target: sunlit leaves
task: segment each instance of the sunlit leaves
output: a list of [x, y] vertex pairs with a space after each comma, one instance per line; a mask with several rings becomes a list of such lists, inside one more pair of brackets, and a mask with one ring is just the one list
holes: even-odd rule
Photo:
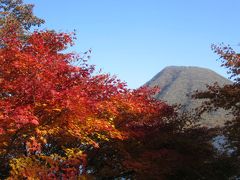
[[[141, 88], [137, 90], [130, 90], [126, 88], [126, 84], [116, 78], [106, 74], [94, 74], [94, 66], [88, 65], [86, 60], [72, 53], [64, 53], [68, 46], [73, 44], [72, 38], [72, 34], [61, 33], [57, 33], [53, 31], [36, 31], [28, 35], [28, 38], [22, 38], [18, 31], [14, 31], [14, 24], [10, 24], [8, 29], [2, 29], [2, 38], [1, 40], [4, 45], [0, 50], [0, 141], [0, 152], [4, 168], [11, 166], [11, 175], [14, 177], [30, 177], [34, 178], [38, 176], [47, 177], [50, 175], [53, 177], [74, 177], [80, 176], [79, 167], [85, 168], [86, 164], [84, 151], [86, 151], [90, 148], [100, 148], [102, 142], [106, 142], [114, 139], [123, 140], [134, 136], [138, 137], [148, 129], [145, 127], [159, 126], [161, 123], [161, 118], [172, 114], [172, 109], [164, 103], [155, 100], [150, 97], [155, 91], [145, 88]], [[58, 170], [62, 168], [63, 162], [68, 164], [62, 175], [57, 174]], [[70, 63], [80, 64], [76, 67]], [[75, 153], [70, 156], [73, 151]]]
[[[66, 157], [62, 157], [56, 154], [53, 154], [49, 156], [40, 155], [36, 155], [29, 157], [18, 158], [16, 159], [11, 160], [11, 178], [14, 179], [28, 178], [33, 179], [57, 179], [80, 178], [84, 178], [85, 174], [84, 166], [86, 162], [85, 155], [78, 149], [66, 149]], [[82, 164], [81, 168], [78, 164]]]

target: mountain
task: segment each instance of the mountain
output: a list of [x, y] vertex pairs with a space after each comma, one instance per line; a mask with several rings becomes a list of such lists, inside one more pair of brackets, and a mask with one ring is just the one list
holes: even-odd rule
[[[190, 110], [200, 106], [203, 100], [196, 100], [191, 98], [191, 95], [197, 90], [206, 90], [206, 84], [210, 85], [216, 82], [220, 85], [229, 84], [233, 82], [223, 77], [211, 70], [204, 68], [197, 67], [175, 66], [170, 66], [165, 68], [156, 75], [149, 81], [145, 85], [152, 87], [156, 86], [160, 87], [160, 92], [154, 96], [156, 98], [165, 101], [169, 104], [173, 105], [174, 104], [180, 104], [184, 105], [187, 110]], [[226, 111], [222, 110], [218, 110], [220, 111], [203, 115], [203, 119], [202, 124], [210, 126], [222, 125], [224, 121], [225, 117]]]

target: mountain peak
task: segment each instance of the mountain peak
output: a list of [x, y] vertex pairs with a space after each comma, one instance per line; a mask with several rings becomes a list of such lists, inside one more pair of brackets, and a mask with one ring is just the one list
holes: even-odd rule
[[215, 72], [209, 69], [205, 68], [190, 66], [168, 66], [161, 71], [157, 74], [149, 81], [145, 85], [152, 87], [157, 86], [160, 88], [160, 92], [155, 95], [156, 98], [167, 102], [169, 105], [176, 104], [181, 104], [185, 106], [188, 110], [193, 109], [201, 105], [202, 100], [192, 100], [190, 95], [193, 95], [196, 90], [206, 90], [206, 85], [211, 85], [217, 82], [221, 86], [232, 83], [231, 81], [221, 76]]
[[156, 85], [161, 87], [161, 85], [164, 86], [166, 86], [166, 82], [164, 81], [170, 81], [175, 80], [183, 78], [190, 81], [201, 81], [200, 83], [202, 84], [201, 82], [205, 82], [205, 84], [203, 85], [209, 84], [213, 84], [211, 83], [217, 82], [221, 84], [226, 84], [231, 83], [231, 81], [213, 71], [209, 69], [200, 67], [192, 66], [167, 66], [161, 71], [157, 74], [149, 81], [145, 84], [149, 86], [151, 86]]

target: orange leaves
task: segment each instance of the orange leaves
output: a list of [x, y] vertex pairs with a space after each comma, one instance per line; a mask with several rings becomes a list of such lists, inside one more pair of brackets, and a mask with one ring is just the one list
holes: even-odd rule
[[35, 154], [40, 154], [41, 152], [41, 144], [37, 142], [38, 141], [34, 138], [36, 137], [32, 137], [29, 139], [30, 140], [26, 142], [26, 148], [28, 155]]
[[35, 155], [31, 157], [23, 157], [11, 160], [10, 164], [11, 170], [10, 174], [12, 179], [20, 179], [24, 178], [33, 179], [68, 179], [84, 177], [86, 161], [86, 155], [77, 149], [66, 149], [66, 157], [62, 157], [56, 154], [52, 154], [51, 156], [37, 155]]
[[228, 73], [231, 74], [230, 78], [233, 78], [234, 76], [236, 82], [239, 81], [240, 69], [240, 57], [238, 53], [231, 47], [229, 45], [227, 46], [223, 44], [218, 45], [220, 46], [214, 45], [212, 45], [212, 47], [213, 51], [219, 55], [222, 63], [222, 66], [228, 68]]
[[[133, 91], [126, 88], [126, 84], [117, 79], [107, 74], [103, 74], [93, 75], [94, 70], [94, 66], [89, 66], [84, 59], [79, 67], [72, 66], [69, 62], [80, 61], [78, 56], [68, 53], [64, 54], [62, 51], [72, 44], [72, 37], [68, 34], [49, 31], [36, 32], [31, 33], [26, 39], [21, 38], [17, 33], [6, 34], [4, 41], [6, 45], [0, 51], [0, 116], [0, 137], [4, 140], [0, 143], [0, 147], [6, 148], [0, 151], [6, 153], [6, 157], [12, 157], [16, 159], [11, 161], [12, 172], [12, 176], [17, 178], [28, 177], [34, 178], [40, 176], [48, 178], [69, 177], [78, 177], [80, 164], [83, 169], [86, 164], [84, 152], [91, 148], [101, 148], [101, 143], [113, 140], [113, 139], [124, 140], [130, 137], [138, 137], [146, 132], [146, 127], [158, 126], [161, 122], [161, 118], [171, 112], [171, 108], [164, 104], [152, 99], [151, 96], [154, 92], [146, 88], [142, 88]], [[65, 151], [63, 149], [75, 149]], [[2, 145], [3, 142], [8, 146]]]

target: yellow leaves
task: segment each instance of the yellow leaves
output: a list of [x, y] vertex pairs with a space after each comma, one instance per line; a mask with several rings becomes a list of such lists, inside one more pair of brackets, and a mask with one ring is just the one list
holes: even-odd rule
[[114, 127], [114, 124], [113, 124], [116, 117], [114, 116], [113, 116], [109, 118], [109, 122], [113, 125], [111, 126]]
[[47, 144], [47, 139], [43, 137], [40, 137], [40, 140], [44, 143], [42, 144]]
[[33, 137], [28, 138], [31, 139], [29, 140], [36, 141], [36, 138], [32, 136]]
[[40, 135], [41, 133], [42, 135], [42, 131], [38, 128], [37, 129], [36, 127], [35, 132]]
[[46, 107], [48, 105], [44, 103], [35, 102], [35, 106], [38, 107]]
[[10, 174], [10, 178], [8, 179], [20, 179], [24, 178], [31, 179], [39, 179], [39, 172], [43, 171], [44, 168], [40, 165], [39, 161], [36, 161], [36, 159], [28, 157], [24, 157], [22, 158], [14, 159], [10, 161], [10, 165], [11, 169]]
[[57, 108], [53, 109], [53, 111], [61, 112], [61, 109], [60, 108]]
[[64, 157], [57, 154], [51, 154], [47, 156], [42, 154], [38, 155], [33, 155], [28, 157], [24, 157], [13, 159], [10, 162], [11, 172], [10, 170], [10, 175], [9, 179], [65, 179], [76, 179], [82, 177], [80, 172], [79, 171], [79, 167], [81, 166], [83, 172], [86, 164], [86, 154], [82, 153], [84, 152], [77, 148], [64, 148], [63, 146], [65, 153]]
[[106, 135], [98, 133], [96, 133], [96, 137], [99, 139], [106, 141], [109, 141], [109, 139]]
[[42, 179], [48, 179], [49, 171], [51, 168], [53, 171], [58, 169], [57, 167], [58, 165], [57, 160], [60, 159], [58, 155], [54, 155], [54, 154], [50, 156], [39, 155], [39, 156], [36, 155], [28, 157], [24, 157], [13, 159], [10, 162], [11, 171], [10, 172], [10, 178], [8, 179], [30, 179], [37, 180], [41, 178]]
[[53, 135], [60, 133], [59, 132], [62, 128], [57, 126], [57, 127], [46, 126], [46, 128], [45, 126], [43, 130], [41, 130], [41, 134], [42, 136]]
[[49, 133], [45, 128], [47, 127], [43, 128], [39, 127], [40, 128], [35, 128], [35, 132], [36, 132], [38, 136], [44, 136]]
[[75, 148], [64, 148], [65, 153], [68, 158], [70, 158], [74, 156], [85, 156], [83, 152], [84, 151], [79, 150], [81, 149]]

